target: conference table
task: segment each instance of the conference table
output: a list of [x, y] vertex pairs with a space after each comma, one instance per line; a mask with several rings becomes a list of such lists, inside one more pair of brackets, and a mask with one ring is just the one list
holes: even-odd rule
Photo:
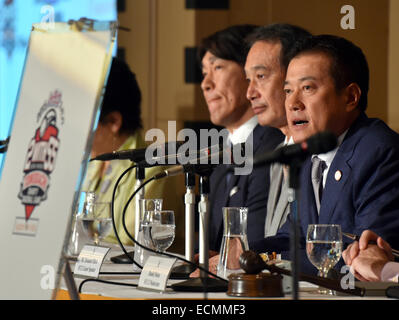
[[[156, 292], [137, 288], [140, 276], [139, 270], [136, 270], [132, 264], [116, 264], [111, 261], [111, 257], [116, 256], [122, 253], [121, 249], [116, 245], [110, 245], [111, 249], [106, 256], [100, 270], [100, 274], [98, 279], [90, 279], [76, 275], [74, 275], [74, 279], [77, 289], [82, 284], [80, 295], [80, 300], [116, 300], [120, 299], [137, 300], [221, 300], [228, 301], [251, 300], [292, 300], [292, 293], [286, 292], [284, 297], [273, 298], [269, 297], [250, 298], [246, 297], [237, 297], [231, 296], [224, 292], [177, 292], [168, 287], [171, 285], [185, 280], [177, 280], [169, 279], [167, 283], [168, 286], [166, 292]], [[366, 295], [362, 297], [345, 295], [340, 293], [333, 295], [319, 294], [316, 285], [301, 281], [299, 284], [299, 300], [385, 300], [390, 299], [385, 296], [386, 283], [374, 284], [367, 288]], [[63, 300], [70, 299], [64, 277], [62, 277], [56, 299]], [[71, 270], [74, 271], [74, 262], [70, 261]], [[133, 248], [127, 248], [129, 252]], [[289, 278], [284, 281], [291, 281]], [[361, 283], [356, 282], [356, 286]]]

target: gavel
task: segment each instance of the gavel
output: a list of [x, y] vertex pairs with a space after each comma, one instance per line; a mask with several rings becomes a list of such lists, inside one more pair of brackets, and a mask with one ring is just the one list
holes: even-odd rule
[[[248, 274], [254, 275], [266, 270], [273, 274], [280, 274], [291, 276], [291, 271], [286, 269], [280, 268], [272, 264], [267, 264], [260, 256], [260, 255], [252, 251], [245, 251], [240, 255], [239, 262], [242, 269]], [[365, 289], [356, 287], [356, 286], [352, 289], [343, 289], [340, 284], [340, 281], [332, 279], [315, 276], [302, 273], [299, 273], [298, 277], [300, 281], [305, 281], [332, 290], [345, 293], [350, 295], [361, 296], [365, 296]]]

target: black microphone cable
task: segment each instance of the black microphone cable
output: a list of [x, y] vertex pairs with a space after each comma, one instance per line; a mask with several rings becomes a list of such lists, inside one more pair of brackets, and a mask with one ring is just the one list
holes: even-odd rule
[[[131, 258], [120, 239], [118, 232], [116, 228], [115, 219], [115, 212], [114, 207], [115, 199], [117, 188], [119, 184], [123, 177], [133, 169], [139, 167], [136, 165], [134, 165], [125, 170], [120, 176], [117, 180], [114, 187], [112, 195], [111, 204], [111, 214], [113, 229], [118, 243], [120, 247], [127, 257], [131, 260], [132, 264], [136, 264], [139, 268], [143, 268], [132, 258]], [[90, 282], [98, 282], [110, 284], [121, 285], [127, 286], [127, 285], [136, 287], [138, 285], [134, 285], [123, 283], [115, 282], [99, 279], [84, 279], [79, 286], [78, 292], [81, 293], [82, 288], [85, 283]], [[100, 272], [100, 274], [105, 275], [105, 274], [109, 275], [130, 274], [140, 274], [135, 272], [130, 273], [112, 272]]]
[[155, 180], [155, 177], [152, 177], [152, 178], [143, 183], [138, 189], [134, 191], [132, 195], [126, 204], [123, 211], [122, 220], [122, 224], [125, 231], [130, 239], [136, 244], [142, 248], [154, 253], [164, 255], [168, 257], [175, 258], [182, 261], [194, 266], [199, 269], [216, 278], [225, 282], [229, 282], [226, 279], [222, 278], [206, 269], [196, 264], [181, 257], [168, 253], [155, 250], [154, 250], [143, 245], [136, 241], [132, 235], [131, 235], [126, 226], [125, 220], [125, 216], [128, 205], [141, 188], [145, 186], [147, 184]]
[[151, 182], [168, 176], [168, 175], [161, 176], [157, 175], [151, 178], [145, 182], [136, 190], [135, 190], [127, 202], [123, 210], [122, 219], [122, 225], [127, 235], [134, 243], [142, 248], [147, 250], [153, 253], [158, 254], [164, 255], [168, 257], [175, 258], [179, 260], [189, 264], [220, 280], [224, 282], [228, 282], [226, 279], [222, 278], [206, 269], [201, 266], [194, 263], [181, 257], [172, 254], [151, 249], [139, 243], [130, 233], [126, 226], [126, 220], [125, 222], [126, 212], [128, 207], [130, 203], [139, 191], [146, 185]]
[[[154, 177], [153, 177], [141, 184], [137, 190], [131, 195], [124, 207], [122, 215], [122, 225], [124, 229], [124, 230], [128, 236], [135, 244], [140, 246], [140, 247], [148, 250], [150, 248], [148, 248], [141, 244], [136, 240], [134, 238], [127, 229], [125, 220], [127, 208], [134, 197], [143, 187], [155, 179]], [[141, 269], [143, 269], [143, 266], [142, 266], [137, 262], [129, 256], [129, 259], [134, 261], [132, 262]]]
[[[122, 225], [127, 235], [134, 243], [142, 248], [154, 253], [164, 255], [171, 258], [175, 258], [179, 260], [189, 264], [224, 282], [228, 282], [226, 279], [222, 278], [206, 269], [192, 262], [178, 256], [169, 253], [157, 251], [147, 247], [141, 244], [131, 235], [126, 226], [125, 218], [127, 209], [130, 203], [136, 195], [144, 186], [153, 181], [156, 180], [155, 176], [140, 185], [138, 189], [134, 191], [128, 200], [123, 210], [122, 219]], [[114, 189], [112, 194], [111, 207], [111, 212], [113, 228], [116, 238], [120, 247], [125, 254], [131, 262], [141, 269], [143, 268], [139, 263], [134, 260], [134, 258], [131, 258], [120, 239], [116, 228], [115, 219], [115, 212], [114, 207], [116, 191], [119, 184], [123, 177], [129, 172], [133, 169], [139, 166], [135, 165], [130, 167], [123, 172], [115, 184]], [[82, 286], [87, 282], [99, 282], [113, 284], [118, 284], [132, 286], [137, 287], [137, 285], [128, 284], [124, 284], [120, 283], [97, 279], [86, 279], [80, 284], [79, 289], [79, 293], [81, 293]], [[119, 274], [121, 273], [116, 273], [110, 272], [106, 274]]]
[[120, 247], [127, 257], [131, 260], [132, 264], [136, 264], [140, 269], [141, 267], [138, 263], [137, 264], [133, 258], [131, 258], [121, 241], [119, 237], [115, 222], [115, 212], [114, 207], [115, 199], [117, 188], [120, 182], [124, 176], [132, 170], [132, 169], [137, 168], [137, 165], [134, 165], [125, 170], [118, 179], [116, 183], [115, 184], [112, 195], [111, 204], [111, 211], [112, 223], [115, 235], [117, 240]]
[[[118, 282], [107, 280], [90, 278], [88, 279], [86, 279], [80, 283], [78, 290], [79, 293], [81, 293], [83, 285], [87, 283], [88, 282], [97, 282], [105, 284], [116, 285], [122, 286], [133, 287], [137, 288], [138, 286], [138, 284], [122, 282]], [[172, 287], [170, 286], [166, 286], [166, 288], [170, 289]]]
[[116, 282], [107, 280], [90, 278], [91, 279], [86, 279], [80, 283], [78, 290], [79, 294], [81, 293], [83, 285], [87, 283], [88, 282], [96, 282], [113, 285], [127, 286], [132, 287], [136, 287], [139, 285], [135, 284], [131, 284], [123, 282]]
[[[130, 203], [138, 192], [146, 185], [152, 181], [156, 180], [154, 176], [140, 185], [138, 189], [133, 192], [133, 193], [125, 205], [122, 216], [122, 224], [125, 231], [129, 238], [137, 245], [147, 250], [156, 254], [164, 255], [171, 258], [175, 258], [191, 265], [222, 281], [227, 282], [227, 280], [222, 278], [200, 266], [192, 262], [178, 256], [169, 253], [157, 251], [147, 247], [141, 244], [131, 235], [126, 226], [125, 219], [127, 209]], [[132, 258], [128, 254], [124, 246], [119, 237], [118, 232], [116, 229], [114, 215], [114, 201], [117, 187], [120, 182], [125, 175], [131, 170], [137, 167], [137, 165], [131, 167], [124, 171], [117, 181], [114, 188], [112, 198], [111, 205], [112, 219], [114, 232], [116, 236], [118, 242], [120, 246], [123, 251], [133, 263], [137, 266], [142, 269], [142, 267]], [[86, 279], [79, 285], [79, 293], [81, 293], [82, 288], [85, 283], [90, 282], [98, 282], [106, 284], [127, 286], [136, 287], [139, 285], [135, 284], [130, 284], [118, 282], [109, 281], [100, 279]], [[118, 273], [112, 273], [110, 272], [106, 274], [120, 274]], [[171, 288], [168, 285], [167, 288]]]

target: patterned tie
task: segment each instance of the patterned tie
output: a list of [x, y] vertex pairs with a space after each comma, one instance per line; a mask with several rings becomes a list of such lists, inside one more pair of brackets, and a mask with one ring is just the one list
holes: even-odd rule
[[326, 162], [322, 160], [316, 156], [312, 160], [312, 166], [311, 175], [313, 188], [314, 192], [317, 209], [318, 214], [320, 210], [320, 203], [322, 198], [323, 184], [323, 173], [326, 168]]
[[289, 178], [289, 166], [284, 164], [282, 166], [283, 172], [283, 176], [284, 182], [287, 182], [288, 184]]

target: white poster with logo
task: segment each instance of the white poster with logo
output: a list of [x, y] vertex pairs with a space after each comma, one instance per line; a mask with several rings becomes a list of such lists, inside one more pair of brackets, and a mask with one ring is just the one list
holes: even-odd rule
[[49, 29], [42, 24], [35, 25], [31, 34], [27, 58], [14, 120], [8, 152], [6, 156], [0, 188], [1, 217], [0, 222], [0, 299], [51, 299], [59, 279], [61, 257], [66, 238], [69, 237], [75, 193], [78, 189], [81, 170], [84, 171], [89, 152], [91, 137], [102, 92], [110, 64], [115, 28], [115, 23], [85, 23], [74, 24], [60, 23]]

